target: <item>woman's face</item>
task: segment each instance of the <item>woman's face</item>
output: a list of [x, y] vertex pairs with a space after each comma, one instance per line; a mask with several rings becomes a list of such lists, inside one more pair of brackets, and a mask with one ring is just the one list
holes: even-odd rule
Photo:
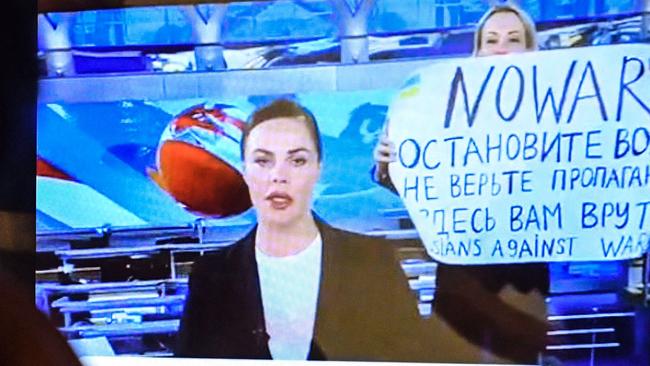
[[261, 123], [251, 130], [246, 141], [244, 155], [244, 178], [249, 188], [252, 202], [257, 211], [259, 222], [283, 225], [293, 224], [311, 215], [312, 196], [315, 185], [319, 178], [321, 169], [316, 147], [304, 120], [300, 118], [275, 118]]
[[525, 52], [527, 50], [526, 45], [525, 28], [523, 23], [519, 17], [513, 12], [500, 12], [494, 14], [487, 19], [483, 28], [478, 56], [504, 55], [504, 54]]

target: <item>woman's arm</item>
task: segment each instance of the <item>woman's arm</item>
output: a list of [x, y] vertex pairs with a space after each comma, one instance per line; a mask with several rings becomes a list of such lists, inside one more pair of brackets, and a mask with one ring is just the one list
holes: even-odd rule
[[[498, 294], [498, 289], [492, 291], [485, 286], [486, 279], [482, 277], [491, 275], [489, 271], [477, 271], [464, 266], [439, 264], [437, 272], [436, 281], [436, 296], [434, 302], [434, 308], [435, 314], [445, 321], [463, 337], [470, 342], [506, 359], [520, 363], [526, 363], [535, 362], [537, 355], [544, 351], [547, 340], [546, 333], [548, 325], [545, 319], [529, 314], [502, 300]], [[528, 296], [533, 296], [532, 292], [528, 292]]]

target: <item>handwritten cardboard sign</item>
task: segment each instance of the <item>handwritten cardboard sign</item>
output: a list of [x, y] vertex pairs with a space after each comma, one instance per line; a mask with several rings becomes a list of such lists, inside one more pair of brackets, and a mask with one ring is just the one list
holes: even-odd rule
[[389, 166], [391, 178], [404, 202], [429, 254], [445, 263], [466, 264], [599, 260], [613, 260], [638, 257], [646, 251], [650, 242], [650, 45], [636, 44], [538, 52], [515, 55], [447, 60], [435, 63], [410, 77], [390, 107], [388, 134], [397, 151], [397, 161]]

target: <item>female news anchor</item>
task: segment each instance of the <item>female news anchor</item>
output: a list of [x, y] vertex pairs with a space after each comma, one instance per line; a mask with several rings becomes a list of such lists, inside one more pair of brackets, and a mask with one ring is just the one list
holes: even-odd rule
[[[480, 361], [491, 362], [500, 358], [523, 363], [535, 363], [545, 342], [546, 330], [546, 306], [545, 299], [549, 291], [549, 277], [548, 266], [543, 263], [495, 265], [447, 265], [440, 262], [436, 274], [436, 294], [434, 302], [434, 313], [455, 329], [460, 336], [485, 349], [485, 358]], [[535, 25], [523, 10], [511, 5], [498, 5], [489, 9], [480, 20], [475, 31], [473, 56], [478, 57], [511, 54], [538, 50]], [[373, 172], [375, 181], [396, 193], [388, 173], [388, 163], [396, 161], [394, 145], [385, 134], [380, 140], [374, 151], [375, 168]], [[531, 330], [526, 339], [510, 344], [505, 335], [520, 327]]]
[[190, 276], [188, 297], [181, 323], [176, 351], [176, 356], [258, 359], [413, 361], [434, 360], [432, 347], [426, 346], [415, 300], [387, 242], [333, 228], [316, 217], [312, 211], [312, 193], [321, 173], [322, 148], [320, 135], [314, 117], [305, 109], [289, 100], [278, 100], [252, 114], [242, 139], [242, 156], [244, 163], [244, 176], [257, 217], [258, 224], [246, 237], [225, 249], [205, 256], [196, 263]]

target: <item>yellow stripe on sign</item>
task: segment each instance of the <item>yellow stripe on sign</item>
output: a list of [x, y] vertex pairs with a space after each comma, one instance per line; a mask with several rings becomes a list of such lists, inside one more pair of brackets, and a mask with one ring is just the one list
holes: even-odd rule
[[398, 98], [401, 99], [413, 97], [420, 93], [420, 88], [419, 86], [415, 86], [404, 90], [400, 93]]

